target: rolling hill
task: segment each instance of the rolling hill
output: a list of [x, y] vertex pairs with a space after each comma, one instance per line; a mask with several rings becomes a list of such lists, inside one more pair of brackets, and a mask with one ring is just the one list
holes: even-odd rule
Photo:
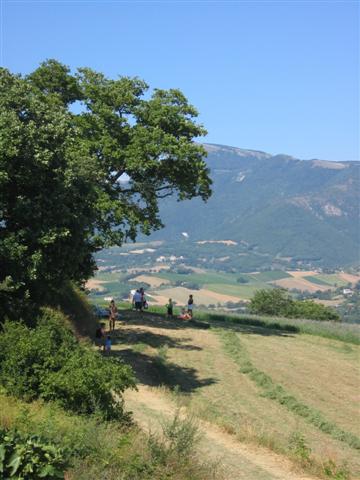
[[[207, 161], [213, 180], [213, 195], [206, 204], [197, 199], [179, 203], [172, 199], [165, 199], [159, 208], [166, 227], [153, 235], [151, 239], [161, 239], [183, 247], [186, 240], [199, 248], [199, 242], [214, 240], [233, 240], [233, 249], [221, 244], [221, 249], [242, 255], [246, 264], [246, 255], [263, 257], [267, 264], [283, 264], [287, 262], [297, 267], [310, 266], [335, 268], [359, 264], [359, 195], [360, 161], [334, 162], [318, 160], [300, 160], [287, 155], [272, 155], [262, 152], [220, 145], [204, 144], [208, 154]], [[186, 239], [182, 233], [186, 231]]]

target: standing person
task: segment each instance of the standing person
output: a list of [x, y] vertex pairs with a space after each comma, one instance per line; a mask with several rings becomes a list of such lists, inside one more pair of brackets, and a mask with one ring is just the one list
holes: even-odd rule
[[118, 311], [114, 300], [111, 300], [109, 307], [109, 331], [114, 331], [115, 329], [115, 323]]
[[142, 311], [142, 306], [143, 308], [142, 301], [142, 296], [140, 290], [136, 290], [133, 296], [133, 304], [135, 308], [136, 311]]
[[168, 317], [172, 317], [173, 315], [173, 303], [171, 298], [170, 297], [167, 306], [166, 304], [167, 310], [167, 315]]
[[187, 305], [187, 311], [191, 318], [193, 318], [193, 308], [194, 304], [193, 295], [191, 294], [190, 293]]
[[104, 331], [103, 324], [102, 324], [96, 329], [95, 336], [95, 344], [101, 351], [101, 349], [103, 345]]
[[142, 286], [139, 291], [140, 291], [141, 297], [142, 310], [143, 309], [147, 309], [148, 307], [145, 294], [144, 289]]
[[112, 344], [110, 335], [108, 335], [105, 341], [105, 354], [109, 355], [111, 351], [111, 344]]

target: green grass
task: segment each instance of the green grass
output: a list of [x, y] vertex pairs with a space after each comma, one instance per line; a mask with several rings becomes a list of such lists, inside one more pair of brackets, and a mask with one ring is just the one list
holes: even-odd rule
[[305, 276], [304, 279], [309, 281], [317, 285], [324, 286], [332, 287], [333, 285], [334, 284], [325, 281], [321, 279], [317, 276]]
[[263, 282], [267, 282], [281, 279], [290, 277], [292, 276], [285, 271], [277, 270], [279, 271], [267, 271], [254, 274], [251, 275], [251, 278], [257, 281]]
[[240, 368], [240, 372], [247, 375], [262, 391], [263, 396], [277, 402], [285, 407], [291, 412], [301, 417], [324, 433], [325, 433], [357, 450], [360, 450], [360, 438], [355, 435], [340, 428], [333, 422], [327, 420], [321, 412], [307, 405], [299, 400], [282, 386], [274, 383], [272, 379], [269, 375], [255, 367], [252, 362], [244, 345], [240, 342], [238, 334], [232, 331], [217, 330], [226, 351]]
[[326, 321], [321, 321], [302, 319], [292, 319], [277, 317], [271, 317], [252, 315], [251, 314], [241, 315], [203, 312], [197, 311], [196, 318], [202, 320], [215, 323], [220, 322], [227, 322], [230, 324], [249, 325], [276, 330], [282, 330], [297, 333], [309, 334], [342, 341], [348, 343], [360, 345], [360, 325]]
[[321, 274], [316, 276], [317, 279], [324, 282], [329, 285], [341, 287], [344, 287], [349, 284], [335, 274]]
[[7, 429], [15, 428], [22, 433], [42, 436], [52, 443], [65, 448], [70, 452], [72, 466], [66, 473], [66, 479], [71, 480], [105, 479], [110, 480], [128, 479], [135, 480], [146, 480], [172, 478], [180, 480], [206, 480], [212, 477], [211, 467], [203, 465], [196, 458], [196, 448], [193, 429], [189, 432], [189, 426], [177, 418], [171, 423], [164, 426], [163, 435], [145, 434], [133, 425], [123, 425], [118, 422], [105, 422], [96, 417], [79, 416], [70, 414], [55, 405], [36, 402], [27, 404], [6, 395], [0, 391], [0, 427]]
[[261, 289], [272, 288], [268, 284], [264, 283], [259, 283], [257, 284], [238, 284], [234, 285], [222, 284], [208, 284], [204, 285], [205, 288], [216, 293], [218, 293], [237, 297], [240, 299], [251, 299], [257, 290]]
[[244, 274], [230, 274], [214, 272], [199, 273], [181, 274], [174, 273], [170, 272], [159, 272], [161, 273], [151, 275], [160, 278], [166, 279], [173, 283], [178, 282], [190, 282], [198, 284], [200, 286], [210, 283], [214, 283], [236, 285], [237, 283], [237, 278], [240, 276], [245, 277], [251, 280], [251, 276]]

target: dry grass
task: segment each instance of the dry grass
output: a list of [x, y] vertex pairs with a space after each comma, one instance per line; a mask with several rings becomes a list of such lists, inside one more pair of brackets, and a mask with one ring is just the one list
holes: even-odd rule
[[170, 283], [168, 279], [165, 279], [148, 275], [143, 274], [134, 278], [133, 281], [136, 281], [140, 283], [144, 283], [148, 284], [152, 287], [156, 288], [162, 285]]
[[168, 298], [171, 298], [181, 305], [186, 305], [189, 297], [189, 294], [193, 294], [194, 298], [195, 305], [197, 304], [208, 305], [216, 303], [237, 302], [239, 301], [239, 297], [224, 294], [216, 292], [206, 289], [192, 290], [182, 287], [174, 287], [153, 292], [153, 297], [158, 303], [163, 304], [167, 302]]
[[[181, 369], [192, 372], [190, 376], [177, 375], [177, 369], [172, 372], [172, 385], [178, 384], [177, 401], [196, 416], [215, 425], [243, 441], [264, 445], [278, 452], [289, 452], [289, 439], [295, 432], [301, 432], [310, 448], [318, 466], [331, 460], [340, 465], [346, 461], [355, 475], [360, 473], [360, 460], [358, 452], [343, 442], [329, 435], [277, 402], [262, 395], [262, 391], [248, 376], [241, 373], [231, 357], [226, 354], [218, 337], [213, 332], [189, 328], [170, 329], [146, 326], [154, 335], [165, 335], [175, 342], [167, 348], [167, 361]], [[359, 431], [356, 425], [359, 375], [356, 361], [359, 350], [358, 346], [314, 336], [302, 335], [287, 336], [275, 331], [236, 325], [230, 328], [238, 329], [241, 341], [246, 347], [253, 363], [261, 370], [270, 374], [276, 384], [280, 384], [300, 401], [321, 411], [323, 416], [345, 430], [355, 434]]]
[[[317, 285], [303, 278], [302, 279], [303, 275], [299, 275], [294, 278], [287, 278], [271, 282], [283, 288], [290, 289], [297, 289], [303, 291], [315, 292], [320, 290], [321, 291], [325, 291], [331, 288], [330, 286]], [[292, 274], [295, 272], [287, 272]], [[305, 271], [300, 273], [306, 273]]]

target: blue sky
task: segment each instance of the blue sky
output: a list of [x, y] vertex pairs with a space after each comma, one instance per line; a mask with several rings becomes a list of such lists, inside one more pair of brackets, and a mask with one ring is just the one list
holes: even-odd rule
[[111, 77], [119, 75], [136, 76], [144, 79], [151, 87], [180, 88], [200, 112], [200, 120], [208, 130], [207, 142], [224, 144], [276, 153], [286, 153], [301, 158], [317, 158], [333, 160], [359, 160], [359, 3], [351, 1], [231, 1], [164, 1], [158, 2], [86, 1], [33, 1], [1, 0], [1, 64], [14, 72], [29, 73], [45, 58], [55, 58], [72, 67], [87, 66], [101, 71]]

